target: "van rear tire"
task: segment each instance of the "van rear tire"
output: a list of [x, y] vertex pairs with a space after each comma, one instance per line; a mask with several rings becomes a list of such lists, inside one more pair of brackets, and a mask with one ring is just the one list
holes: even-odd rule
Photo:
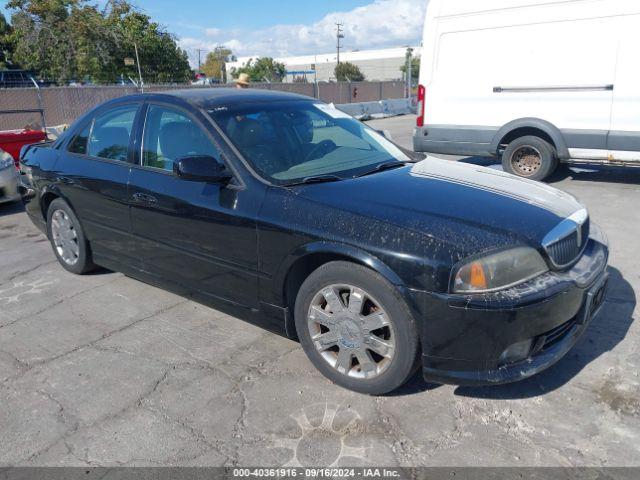
[[502, 163], [504, 171], [525, 178], [533, 180], [541, 181], [545, 179], [553, 173], [557, 167], [558, 161], [554, 147], [546, 141], [536, 136], [524, 136], [516, 139], [511, 142], [504, 151], [502, 155]]

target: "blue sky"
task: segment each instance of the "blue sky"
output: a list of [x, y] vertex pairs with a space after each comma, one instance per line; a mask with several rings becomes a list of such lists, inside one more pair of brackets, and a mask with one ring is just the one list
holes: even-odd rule
[[[136, 5], [178, 37], [180, 45], [188, 51], [193, 63], [198, 48], [208, 52], [219, 45], [226, 45], [238, 56], [271, 56], [278, 57], [332, 52], [335, 47], [335, 22], [343, 22], [345, 33], [344, 46], [346, 50], [393, 47], [420, 44], [427, 0], [200, 0], [133, 0]], [[0, 0], [0, 9], [6, 5], [6, 0]], [[105, 0], [95, 0], [101, 4]]]
[[271, 1], [259, 0], [219, 0], [203, 2], [199, 1], [181, 1], [178, 9], [176, 0], [139, 0], [134, 3], [162, 24], [171, 25], [173, 32], [181, 36], [193, 35], [198, 28], [202, 29], [214, 26], [218, 28], [230, 29], [234, 28], [253, 29], [261, 29], [279, 23], [284, 24], [311, 23], [321, 18], [328, 13], [340, 10], [349, 10], [372, 3], [372, 0], [314, 0], [310, 1], [292, 0], [275, 0]]

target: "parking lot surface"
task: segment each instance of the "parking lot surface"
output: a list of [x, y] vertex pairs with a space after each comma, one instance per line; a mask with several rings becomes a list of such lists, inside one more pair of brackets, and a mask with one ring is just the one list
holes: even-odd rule
[[[562, 361], [543, 373], [514, 385], [480, 388], [428, 385], [418, 376], [394, 395], [377, 398], [353, 393], [331, 384], [313, 368], [296, 342], [271, 334], [231, 316], [112, 272], [100, 271], [88, 276], [73, 276], [58, 266], [47, 239], [34, 228], [19, 205], [0, 205], [0, 465], [74, 466], [161, 465], [217, 466], [333, 465], [420, 466], [640, 466], [640, 330], [637, 303], [640, 286], [640, 169], [570, 170], [563, 167], [550, 183], [577, 196], [589, 209], [593, 220], [602, 226], [610, 239], [610, 289], [605, 305], [580, 342]], [[400, 144], [411, 145], [412, 116], [373, 121], [374, 128], [387, 129]]]

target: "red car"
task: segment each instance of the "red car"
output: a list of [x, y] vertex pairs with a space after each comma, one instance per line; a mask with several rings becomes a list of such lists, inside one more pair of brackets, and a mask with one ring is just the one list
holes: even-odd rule
[[18, 164], [20, 151], [23, 146], [43, 141], [47, 139], [46, 132], [38, 130], [23, 129], [25, 130], [18, 130], [0, 131], [0, 149], [10, 154], [13, 158], [15, 162], [16, 168], [18, 168]]
[[23, 130], [0, 131], [0, 204], [19, 200], [20, 196], [17, 187], [18, 180], [19, 158], [20, 152], [23, 146], [44, 141], [47, 137], [46, 132], [38, 130], [23, 129]]

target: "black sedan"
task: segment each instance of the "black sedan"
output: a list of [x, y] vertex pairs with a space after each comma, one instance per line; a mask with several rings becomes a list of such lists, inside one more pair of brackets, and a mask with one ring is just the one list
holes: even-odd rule
[[547, 186], [479, 167], [429, 159], [419, 162], [374, 130], [329, 105], [308, 97], [268, 91], [218, 89], [189, 91], [131, 96], [110, 101], [89, 112], [54, 143], [28, 147], [22, 151], [20, 188], [30, 217], [47, 235], [63, 268], [81, 274], [102, 266], [214, 305], [230, 305], [265, 327], [299, 339], [311, 362], [329, 379], [347, 388], [373, 394], [387, 393], [403, 384], [420, 365], [425, 379], [439, 383], [486, 384], [515, 381], [537, 373], [557, 361], [575, 344], [604, 300], [608, 251], [606, 239], [574, 197]]

